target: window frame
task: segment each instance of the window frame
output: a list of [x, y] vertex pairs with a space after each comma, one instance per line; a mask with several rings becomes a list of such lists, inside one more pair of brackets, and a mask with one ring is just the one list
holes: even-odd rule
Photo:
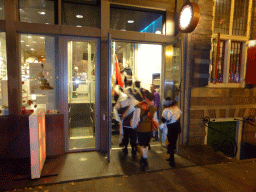
[[[248, 44], [250, 36], [250, 28], [252, 9], [252, 4], [253, 0], [249, 0], [247, 27], [247, 29], [246, 36], [234, 36], [232, 35], [233, 31], [233, 19], [235, 3], [235, 0], [231, 0], [231, 7], [230, 18], [229, 29], [229, 33], [228, 35], [220, 34], [220, 40], [224, 40], [225, 42], [225, 54], [224, 63], [223, 82], [221, 83], [217, 83], [211, 82], [211, 72], [209, 67], [209, 74], [208, 87], [245, 87], [246, 66], [247, 56], [247, 52]], [[230, 63], [230, 59], [231, 41], [238, 41], [242, 43], [241, 64], [240, 78], [239, 83], [230, 83], [228, 82]], [[215, 14], [216, 6], [216, 0], [214, 2], [213, 11], [212, 30], [211, 45], [212, 43], [211, 50], [211, 63], [212, 65], [213, 51], [213, 40], [219, 39], [218, 38], [218, 34], [215, 34], [214, 31]]]

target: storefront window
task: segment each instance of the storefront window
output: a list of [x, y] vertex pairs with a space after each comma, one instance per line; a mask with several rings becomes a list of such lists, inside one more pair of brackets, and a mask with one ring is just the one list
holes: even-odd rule
[[75, 0], [69, 1], [71, 0], [63, 0], [62, 7], [62, 24], [65, 25], [70, 25], [80, 27], [84, 26], [89, 27], [101, 28], [100, 27], [100, 11], [99, 4], [97, 0], [87, 1]]
[[164, 29], [163, 31], [163, 26], [165, 22], [165, 12], [161, 11], [149, 10], [138, 8], [132, 7], [128, 7], [116, 5], [111, 5], [110, 14], [110, 28], [113, 29], [125, 31], [133, 31], [149, 33], [164, 34], [165, 34]]
[[0, 0], [0, 20], [4, 20], [5, 19], [4, 8], [4, 0]]
[[39, 109], [43, 109], [49, 113], [56, 113], [56, 104], [55, 100], [56, 96], [56, 86], [55, 53], [55, 37], [34, 35], [24, 34], [26, 35], [20, 35], [20, 45], [21, 67], [22, 93], [22, 113], [28, 113], [29, 109], [31, 112], [35, 112]]
[[0, 115], [7, 115], [9, 114], [8, 103], [8, 90], [7, 79], [8, 81], [7, 72], [7, 68], [6, 51], [6, 39], [5, 32], [1, 32], [0, 35]]
[[56, 17], [55, 16], [55, 7], [57, 7], [57, 1], [49, 0], [35, 0], [31, 1], [25, 0], [19, 0], [19, 5], [20, 21], [25, 22], [34, 23], [51, 24], [55, 24], [58, 22], [54, 21], [58, 18]]

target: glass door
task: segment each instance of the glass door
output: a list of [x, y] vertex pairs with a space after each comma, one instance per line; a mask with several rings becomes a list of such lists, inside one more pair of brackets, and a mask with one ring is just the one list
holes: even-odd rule
[[[161, 99], [161, 101], [167, 97], [169, 97], [172, 99], [176, 100], [178, 103], [179, 108], [183, 111], [183, 101], [181, 93], [182, 85], [181, 87], [182, 81], [182, 73], [181, 50], [181, 42], [179, 41], [175, 41], [175, 42], [163, 46], [163, 62], [162, 73], [164, 74], [162, 77], [162, 81], [164, 85], [163, 87], [162, 85], [162, 95], [160, 95]], [[180, 134], [178, 139], [177, 152], [178, 154], [180, 141], [181, 134]], [[181, 122], [183, 121], [183, 117], [181, 115]]]
[[96, 150], [98, 149], [97, 138], [98, 133], [96, 127], [96, 113], [99, 99], [96, 98], [97, 86], [98, 81], [97, 77], [99, 62], [98, 50], [99, 45], [97, 40], [82, 38], [64, 38], [62, 42], [65, 48], [63, 61], [65, 65], [63, 67], [64, 74], [63, 79], [63, 96], [64, 104], [67, 108], [64, 110], [65, 116], [64, 124], [65, 122], [66, 151], [73, 151]]

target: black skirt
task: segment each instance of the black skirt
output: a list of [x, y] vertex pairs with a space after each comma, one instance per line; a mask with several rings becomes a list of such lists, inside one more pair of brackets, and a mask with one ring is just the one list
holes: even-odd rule
[[168, 149], [171, 150], [175, 150], [176, 148], [176, 144], [179, 133], [181, 132], [180, 119], [174, 123], [170, 124], [167, 124], [168, 134], [167, 132], [167, 137], [170, 144], [168, 145]]

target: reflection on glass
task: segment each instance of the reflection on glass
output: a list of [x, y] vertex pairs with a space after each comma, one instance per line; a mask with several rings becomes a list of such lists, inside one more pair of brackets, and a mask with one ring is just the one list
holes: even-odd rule
[[2, 32], [0, 34], [0, 115], [7, 115], [9, 114], [8, 103], [8, 90], [7, 79], [8, 81], [7, 72], [7, 68], [6, 51], [6, 39], [5, 34], [6, 33]]
[[69, 81], [68, 90], [69, 116], [69, 149], [76, 149], [95, 148], [95, 125], [94, 120], [95, 114], [94, 110], [95, 102], [95, 43], [82, 42], [76, 41], [69, 41], [68, 44], [68, 83]]
[[70, 25], [80, 27], [84, 26], [88, 27], [92, 27], [99, 28], [100, 26], [100, 19], [99, 14], [100, 16], [100, 11], [99, 7], [96, 2], [91, 2], [90, 6], [88, 1], [81, 2], [69, 1], [64, 1], [62, 5], [62, 24], [66, 25]]
[[170, 45], [165, 47], [165, 64], [166, 62], [165, 71], [166, 71], [165, 78], [164, 97], [164, 98], [169, 97], [170, 97], [177, 100], [180, 89], [180, 49], [179, 44], [174, 44], [176, 45]]
[[0, 0], [0, 20], [4, 20], [5, 18], [5, 16], [4, 11], [5, 13], [4, 6], [4, 0]]
[[56, 96], [56, 90], [55, 79], [56, 75], [55, 66], [55, 37], [36, 35], [25, 34], [20, 36], [20, 44], [21, 66], [22, 95], [22, 114], [29, 114], [33, 112], [35, 113], [38, 109], [44, 109], [48, 113], [57, 113], [55, 98]]
[[141, 9], [123, 6], [115, 5], [111, 5], [110, 14], [110, 28], [113, 29], [125, 31], [135, 31], [148, 33], [165, 34], [164, 28], [165, 18], [165, 13], [161, 11], [151, 10]]
[[35, 0], [31, 1], [25, 0], [19, 0], [19, 5], [20, 21], [25, 22], [34, 23], [51, 24], [55, 24], [54, 3], [54, 1], [46, 0]]

